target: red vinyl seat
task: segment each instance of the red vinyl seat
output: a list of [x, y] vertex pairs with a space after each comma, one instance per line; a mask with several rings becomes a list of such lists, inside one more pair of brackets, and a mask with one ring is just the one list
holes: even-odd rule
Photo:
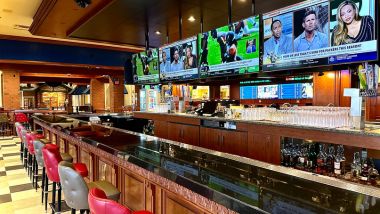
[[82, 177], [87, 177], [88, 175], [88, 170], [85, 164], [83, 163], [73, 163], [73, 167], [75, 171], [79, 173]]
[[15, 122], [24, 123], [28, 123], [29, 121], [27, 116], [25, 115], [27, 114], [21, 113], [15, 113]]
[[110, 213], [115, 214], [152, 214], [151, 212], [147, 211], [131, 211], [129, 208], [125, 207], [118, 203], [112, 200], [109, 199], [108, 200], [104, 191], [97, 188], [94, 188], [89, 191], [88, 199], [90, 211], [93, 214], [106, 214]]

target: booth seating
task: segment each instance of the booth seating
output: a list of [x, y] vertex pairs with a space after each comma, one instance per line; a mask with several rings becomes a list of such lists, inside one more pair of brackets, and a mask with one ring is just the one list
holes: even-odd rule
[[92, 214], [109, 214], [113, 213], [122, 214], [152, 214], [151, 212], [147, 211], [131, 211], [129, 208], [125, 207], [118, 203], [112, 200], [108, 199], [106, 193], [102, 190], [98, 188], [91, 188], [88, 194], [88, 202], [90, 210]]
[[[46, 178], [44, 183], [45, 187], [44, 188], [46, 192], [49, 179], [53, 183], [52, 196], [52, 206], [53, 212], [61, 212], [61, 192], [60, 177], [58, 171], [58, 167], [59, 163], [63, 160], [60, 154], [58, 145], [52, 144], [46, 144], [42, 149], [42, 153], [45, 166], [46, 175], [47, 179]], [[88, 171], [86, 165], [82, 163], [75, 163], [71, 166], [83, 176], [88, 176]], [[58, 195], [57, 208], [56, 205], [56, 197], [57, 185], [58, 187]], [[45, 194], [45, 204], [47, 200], [47, 194]]]
[[58, 170], [61, 181], [62, 188], [64, 193], [66, 203], [71, 209], [73, 214], [79, 209], [81, 213], [89, 210], [88, 200], [88, 196], [89, 188], [93, 188], [95, 187], [103, 190], [107, 196], [109, 198], [116, 201], [119, 200], [120, 195], [120, 191], [110, 183], [106, 181], [99, 181], [91, 182], [87, 184], [81, 175], [77, 171], [73, 169], [73, 164], [68, 162], [63, 161], [59, 163]]

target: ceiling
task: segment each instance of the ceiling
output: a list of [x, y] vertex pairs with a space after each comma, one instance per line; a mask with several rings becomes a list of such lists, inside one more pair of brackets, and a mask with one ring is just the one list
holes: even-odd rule
[[29, 26], [33, 23], [33, 17], [42, 1], [43, 0], [0, 0], [0, 34], [8, 35], [27, 36], [32, 36], [28, 30]]
[[[179, 15], [181, 12], [182, 18], [182, 38], [186, 38], [195, 35], [201, 31], [200, 17], [203, 11], [203, 30], [205, 31], [228, 24], [228, 0], [123, 0], [115, 0], [72, 32], [69, 36], [73, 38], [77, 38], [136, 45], [141, 46], [145, 46], [145, 31], [147, 22], [149, 33], [149, 43], [151, 47], [157, 47], [167, 43], [167, 36], [170, 43], [180, 39], [179, 26]], [[301, 0], [256, 0], [255, 9], [256, 14], [261, 14], [276, 9], [296, 3], [301, 2]], [[252, 15], [252, 0], [232, 0], [232, 21], [237, 21]], [[187, 18], [194, 15], [195, 21], [191, 23]], [[161, 31], [160, 35], [155, 34], [156, 31]]]
[[[200, 20], [203, 13], [203, 30], [205, 31], [228, 24], [228, 0], [92, 0], [92, 4], [86, 8], [79, 8], [73, 0], [0, 0], [0, 35], [5, 35], [40, 38], [52, 40], [56, 43], [61, 41], [73, 43], [73, 45], [80, 44], [100, 45], [104, 48], [116, 48], [132, 52], [137, 52], [143, 50], [145, 43], [145, 30], [147, 26], [150, 33], [149, 41], [150, 47], [157, 47], [172, 42], [198, 34], [201, 30]], [[0, 66], [14, 66], [11, 68], [19, 70], [22, 82], [56, 81], [62, 80], [87, 84], [91, 78], [100, 78], [104, 75], [120, 74], [122, 69], [105, 68], [96, 70], [85, 67], [79, 67], [33, 64], [20, 64], [12, 65], [0, 63]], [[255, 13], [260, 14], [299, 2], [302, 0], [232, 0], [232, 21], [237, 21], [252, 15], [252, 2], [256, 2], [255, 7]], [[182, 30], [180, 34], [179, 19], [181, 13], [182, 20]], [[191, 15], [196, 19], [193, 23], [188, 20]], [[156, 32], [160, 30], [161, 34], [157, 36]]]

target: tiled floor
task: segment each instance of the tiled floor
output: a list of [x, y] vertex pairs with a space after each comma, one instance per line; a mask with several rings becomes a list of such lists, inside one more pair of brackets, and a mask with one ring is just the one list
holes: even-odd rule
[[[40, 187], [37, 191], [33, 187], [25, 169], [23, 167], [20, 159], [20, 155], [19, 151], [20, 147], [18, 138], [4, 139], [0, 139], [0, 214], [32, 214], [45, 213], [44, 206], [41, 202], [41, 191]], [[47, 213], [51, 213], [50, 208]], [[64, 212], [65, 214], [71, 212]]]

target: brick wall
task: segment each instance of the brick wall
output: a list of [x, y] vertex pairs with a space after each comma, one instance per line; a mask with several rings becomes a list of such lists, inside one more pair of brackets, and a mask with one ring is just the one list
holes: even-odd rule
[[93, 108], [93, 111], [97, 111], [100, 112], [104, 111], [105, 107], [105, 100], [104, 81], [97, 79], [91, 79], [90, 86], [91, 99], [91, 103]]
[[20, 108], [20, 93], [19, 95], [20, 79], [19, 72], [15, 71], [5, 70], [3, 70], [3, 106], [5, 110], [21, 109]]
[[110, 86], [110, 108], [111, 112], [122, 112], [122, 107], [124, 104], [124, 76], [115, 76], [114, 79], [115, 81], [115, 77], [118, 81], [118, 84], [114, 84], [114, 80], [113, 82], [111, 78], [109, 82]]

